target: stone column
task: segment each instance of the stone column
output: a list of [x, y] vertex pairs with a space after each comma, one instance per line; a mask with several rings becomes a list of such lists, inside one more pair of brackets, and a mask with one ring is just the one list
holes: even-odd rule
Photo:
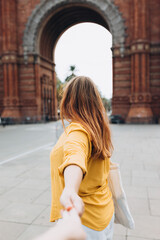
[[132, 38], [133, 40], [131, 44], [131, 91], [130, 100], [131, 106], [127, 118], [127, 122], [149, 123], [153, 121], [153, 116], [150, 104], [151, 102], [150, 86], [149, 77], [149, 59], [150, 45], [149, 38], [148, 19], [149, 21], [148, 14], [148, 1], [144, 0], [138, 1], [140, 0], [133, 0], [133, 5], [132, 12], [133, 16], [132, 20], [134, 25], [133, 30], [133, 34]]
[[40, 121], [42, 120], [41, 111], [42, 98], [41, 93], [41, 86], [40, 71], [40, 57], [38, 55], [34, 55], [34, 69], [35, 75], [36, 91], [36, 97], [37, 109], [36, 120]]
[[2, 21], [2, 38], [3, 36], [2, 45], [2, 60], [3, 70], [4, 92], [4, 102], [3, 100], [4, 109], [2, 113], [1, 117], [11, 117], [17, 119], [21, 118], [20, 117], [19, 102], [18, 79], [18, 75], [17, 54], [17, 6], [17, 1], [7, 0], [1, 0], [1, 13], [0, 13]]
[[57, 93], [56, 82], [57, 84], [56, 75], [55, 69], [55, 65], [53, 62], [52, 80], [53, 82], [53, 93], [52, 106], [53, 120], [57, 120], [58, 119], [57, 110]]

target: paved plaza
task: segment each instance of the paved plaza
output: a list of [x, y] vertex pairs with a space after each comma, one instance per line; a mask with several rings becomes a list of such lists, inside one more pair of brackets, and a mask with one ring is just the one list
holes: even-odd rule
[[[45, 231], [54, 224], [49, 222], [51, 201], [50, 170], [50, 162], [49, 158], [50, 152], [62, 131], [61, 121], [46, 124], [16, 125], [4, 127], [0, 126], [0, 240], [31, 240], [36, 236]], [[135, 220], [136, 227], [135, 230], [129, 230], [115, 223], [114, 240], [160, 240], [160, 125], [111, 125], [114, 146], [115, 150], [113, 155], [112, 160], [120, 163], [123, 183], [128, 199], [129, 206]]]

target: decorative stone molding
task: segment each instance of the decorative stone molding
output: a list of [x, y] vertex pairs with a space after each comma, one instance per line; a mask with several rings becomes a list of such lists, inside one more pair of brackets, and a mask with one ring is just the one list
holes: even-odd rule
[[131, 54], [137, 53], [141, 53], [146, 52], [144, 53], [148, 52], [149, 54], [150, 50], [150, 44], [146, 42], [136, 42], [132, 44], [131, 47]]
[[149, 93], [136, 93], [138, 94], [134, 94], [130, 96], [130, 103], [150, 103], [151, 101], [151, 94]]
[[123, 49], [120, 47], [113, 47], [112, 49], [113, 53], [113, 57], [122, 57], [127, 56], [131, 54], [131, 50], [130, 46], [125, 46], [125, 48]]
[[43, 74], [41, 78], [41, 83], [47, 85], [53, 86], [53, 82], [48, 75], [44, 74]]
[[126, 102], [124, 103], [129, 103], [130, 98], [127, 96], [115, 96], [117, 97], [113, 97], [112, 101], [113, 103], [118, 102], [124, 102], [122, 103]]
[[159, 103], [160, 101], [160, 95], [152, 95], [152, 102], [157, 103]]
[[17, 98], [7, 98], [7, 97], [3, 100], [4, 106], [19, 106], [19, 99]]
[[3, 55], [1, 59], [2, 63], [16, 63], [17, 61], [17, 55], [13, 54], [7, 54]]
[[150, 49], [150, 53], [153, 54], [160, 54], [160, 44], [151, 44]]
[[23, 105], [27, 107], [34, 106], [36, 106], [36, 100], [34, 99], [24, 99], [20, 101], [20, 105], [22, 106]]
[[92, 7], [102, 14], [105, 20], [108, 25], [113, 37], [113, 46], [120, 46], [123, 51], [124, 47], [124, 44], [126, 35], [124, 21], [121, 14], [118, 9], [114, 4], [114, 3], [109, 0], [69, 0], [71, 1], [65, 0], [49, 0], [47, 1], [43, 1], [38, 5], [36, 7], [32, 12], [31, 16], [30, 16], [26, 25], [26, 28], [24, 32], [23, 42], [24, 52], [24, 56], [27, 62], [27, 57], [25, 56], [29, 53], [35, 53], [37, 52], [36, 47], [37, 42], [36, 41], [39, 29], [41, 28], [42, 24], [46, 17], [50, 15], [56, 9], [65, 5], [70, 4], [74, 5], [75, 4], [81, 4], [81, 7], [84, 3], [84, 7], [88, 5], [88, 7]]

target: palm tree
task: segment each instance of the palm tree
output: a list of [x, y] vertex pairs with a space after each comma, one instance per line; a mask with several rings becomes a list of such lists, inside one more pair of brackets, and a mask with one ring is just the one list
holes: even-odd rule
[[76, 76], [75, 74], [76, 68], [76, 66], [75, 65], [71, 65], [70, 68], [70, 70], [68, 70], [72, 73], [70, 75], [66, 77], [65, 82], [69, 82], [72, 78]]

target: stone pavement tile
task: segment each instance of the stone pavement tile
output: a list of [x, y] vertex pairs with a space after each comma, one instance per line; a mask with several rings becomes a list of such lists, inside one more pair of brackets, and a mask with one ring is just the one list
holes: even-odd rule
[[131, 176], [123, 176], [121, 173], [121, 175], [123, 186], [131, 186], [132, 182], [132, 180]]
[[42, 194], [44, 190], [33, 189], [21, 188], [15, 188], [11, 190], [6, 193], [5, 192], [2, 196], [3, 199], [6, 199], [12, 202], [21, 203], [30, 203], [34, 201], [38, 196]]
[[146, 199], [148, 198], [147, 189], [146, 187], [142, 187], [136, 186], [138, 187], [132, 186], [125, 186], [125, 191], [127, 198], [142, 198]]
[[12, 203], [8, 200], [6, 199], [2, 199], [0, 196], [0, 210], [1, 210], [11, 204]]
[[145, 165], [144, 163], [144, 169], [154, 171], [158, 173], [160, 172], [160, 165], [156, 165], [148, 164]]
[[150, 199], [159, 199], [160, 201], [160, 187], [151, 187], [153, 188], [149, 187], [148, 190], [148, 194]]
[[25, 166], [19, 166], [21, 167], [17, 166], [13, 166], [11, 167], [3, 167], [3, 169], [0, 169], [0, 176], [3, 177], [15, 177], [19, 176], [19, 175], [24, 173], [27, 172], [27, 168], [26, 170]]
[[122, 176], [130, 177], [132, 174], [132, 170], [130, 169], [126, 169], [128, 170], [124, 169], [121, 169], [121, 164], [120, 166], [120, 171]]
[[17, 188], [24, 188], [33, 189], [48, 190], [46, 189], [51, 188], [51, 181], [44, 179], [40, 179], [30, 178], [25, 180], [17, 186], [19, 187]]
[[[44, 148], [42, 152], [42, 150], [39, 152], [35, 152], [34, 155], [36, 155], [36, 159], [38, 160], [37, 163], [44, 166], [46, 169], [46, 167], [50, 167], [50, 153], [51, 151], [45, 149]], [[33, 159], [33, 154], [32, 157]]]
[[51, 208], [50, 206], [48, 207], [34, 220], [33, 224], [36, 225], [41, 225], [50, 226], [54, 226], [55, 223], [54, 222], [50, 222], [50, 214]]
[[33, 238], [37, 237], [45, 232], [50, 228], [45, 226], [40, 226], [33, 225], [29, 226], [26, 230], [26, 231], [23, 232], [17, 239], [18, 240], [33, 240]]
[[147, 240], [147, 239], [158, 240], [160, 239], [160, 219], [159, 217], [147, 216], [134, 216], [135, 224], [135, 229], [133, 230], [128, 230], [127, 236], [128, 235], [130, 237], [136, 237], [143, 238]]
[[12, 188], [16, 186], [20, 183], [24, 181], [25, 180], [21, 178], [9, 177], [10, 176], [6, 177], [1, 177], [0, 175], [0, 187], [3, 187]]
[[127, 240], [154, 240], [151, 238], [145, 238], [131, 237], [127, 237]]
[[150, 178], [144, 177], [146, 178], [142, 177], [132, 177], [132, 185], [135, 186], [150, 187], [160, 187], [160, 179], [154, 178]]
[[147, 156], [146, 156], [144, 160], [143, 158], [143, 161], [144, 165], [148, 165], [149, 164], [159, 167], [160, 166], [158, 154], [158, 152], [157, 150], [157, 154], [152, 154], [154, 153], [149, 154], [147, 149]]
[[140, 215], [149, 216], [150, 214], [149, 208], [148, 199], [132, 198], [127, 198], [129, 207], [132, 214], [135, 215]]
[[12, 164], [15, 166], [20, 166], [18, 167], [22, 166], [26, 168], [27, 169], [31, 168], [35, 168], [38, 164], [39, 163], [39, 159], [34, 157], [35, 155], [36, 157], [36, 152], [31, 155], [27, 155], [17, 159], [12, 162], [7, 163], [5, 164], [6, 168], [8, 164], [8, 167], [11, 163]]
[[50, 207], [51, 203], [51, 190], [48, 190], [44, 192], [33, 202], [36, 204], [40, 204], [49, 205]]
[[126, 236], [123, 236], [114, 234], [113, 239], [114, 240], [126, 240]]
[[3, 240], [17, 240], [17, 239], [28, 227], [28, 225], [16, 223], [6, 222], [0, 222], [0, 239]]
[[142, 164], [141, 162], [137, 163], [138, 164], [128, 161], [128, 163], [122, 163], [120, 166], [120, 170], [121, 168], [124, 172], [124, 169], [126, 171], [134, 169], [135, 170], [143, 170], [144, 168], [143, 162]]
[[132, 170], [132, 176], [136, 178], [136, 177], [140, 177], [149, 178], [159, 179], [158, 173], [154, 171], [144, 170]]
[[119, 224], [114, 224], [114, 235], [126, 236], [127, 234], [127, 228], [126, 228]]
[[[134, 167], [135, 165], [142, 166], [143, 168], [143, 163], [144, 162], [140, 161], [140, 159], [136, 157], [135, 159], [135, 155], [130, 153], [129, 154], [128, 158], [126, 158], [124, 157], [123, 160], [122, 164], [125, 168], [125, 166], [129, 167], [127, 166], [131, 167], [130, 166]], [[123, 154], [123, 156], [126, 156], [124, 154]], [[133, 167], [132, 169], [134, 169]]]
[[9, 186], [8, 188], [6, 187], [0, 187], [0, 195], [1, 195], [10, 190]]
[[11, 222], [24, 223], [29, 224], [33, 222], [35, 218], [37, 218], [45, 208], [45, 206], [43, 205], [31, 204], [17, 203], [13, 203], [3, 208], [0, 212], [0, 221], [7, 221]]
[[114, 151], [112, 156], [111, 161], [115, 162], [121, 165], [123, 160], [124, 156], [122, 156], [118, 153], [120, 152], [116, 152]]
[[42, 167], [37, 167], [35, 168], [30, 170], [23, 174], [22, 174], [18, 176], [26, 179], [30, 178], [39, 179], [44, 179], [49, 176], [50, 176], [50, 172], [49, 168], [46, 168], [46, 169]]
[[155, 216], [159, 216], [160, 218], [160, 200], [158, 199], [159, 200], [151, 199], [149, 201], [150, 207], [151, 215]]

